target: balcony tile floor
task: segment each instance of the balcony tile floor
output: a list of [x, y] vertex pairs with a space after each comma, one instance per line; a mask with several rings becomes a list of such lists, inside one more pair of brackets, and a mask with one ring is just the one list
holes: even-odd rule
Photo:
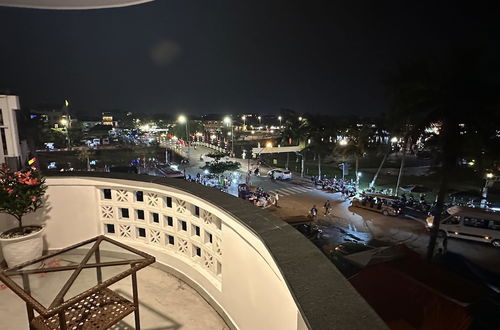
[[[138, 272], [141, 326], [143, 330], [177, 330], [206, 329], [229, 330], [223, 319], [219, 315], [198, 293], [184, 282], [172, 275], [164, 272], [154, 267], [148, 267]], [[5, 330], [15, 330], [28, 329], [28, 325], [26, 313], [26, 306], [22, 300], [9, 289], [2, 286], [0, 293], [0, 329]], [[110, 287], [114, 290], [130, 300], [132, 299], [130, 278], [127, 278]], [[134, 330], [134, 316], [132, 314], [110, 329], [119, 330]]]

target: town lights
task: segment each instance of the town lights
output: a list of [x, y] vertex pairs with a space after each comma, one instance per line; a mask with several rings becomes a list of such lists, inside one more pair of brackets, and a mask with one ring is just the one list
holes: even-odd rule
[[343, 139], [339, 141], [339, 145], [344, 146], [346, 146], [348, 143], [347, 139]]
[[487, 173], [486, 176], [487, 179], [492, 179], [494, 175], [492, 174], [494, 173]]
[[225, 116], [227, 117], [224, 117], [223, 121], [225, 124], [229, 126], [231, 123], [231, 118], [229, 116]]
[[278, 119], [280, 123], [280, 127], [282, 124], [282, 116], [278, 116]]
[[60, 122], [63, 126], [67, 126], [68, 124], [68, 120], [66, 118], [62, 118], [60, 121]]
[[392, 142], [390, 143], [397, 143], [399, 139], [396, 137], [392, 137], [390, 141]]
[[187, 120], [186, 116], [182, 115], [181, 114], [178, 118], [178, 122], [182, 124], [186, 123], [187, 121]]
[[299, 116], [298, 119], [300, 121], [304, 120], [303, 119], [303, 117]]
[[273, 146], [272, 142], [267, 142], [266, 145], [267, 148], [272, 148]]

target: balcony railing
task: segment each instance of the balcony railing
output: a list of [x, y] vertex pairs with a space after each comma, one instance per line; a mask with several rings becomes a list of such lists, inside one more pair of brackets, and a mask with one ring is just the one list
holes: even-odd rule
[[296, 230], [276, 217], [244, 201], [210, 188], [182, 180], [125, 174], [97, 173], [67, 173], [48, 177], [47, 205], [27, 222], [45, 221], [47, 249], [59, 249], [97, 235], [104, 234], [154, 255], [159, 266], [188, 282], [215, 308], [233, 329], [386, 329], [385, 325], [326, 257]]

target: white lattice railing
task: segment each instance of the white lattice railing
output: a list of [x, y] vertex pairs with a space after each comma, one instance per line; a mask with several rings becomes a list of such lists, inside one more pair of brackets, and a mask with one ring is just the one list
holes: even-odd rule
[[[309, 320], [318, 321], [319, 329], [327, 329], [338, 317], [354, 324], [349, 329], [365, 328], [370, 323], [370, 329], [381, 329], [368, 321], [358, 322], [359, 315], [370, 315], [370, 320], [380, 322], [338, 272], [332, 271], [318, 277], [312, 276], [310, 269], [293, 268], [290, 259], [282, 252], [284, 244], [289, 249], [293, 249], [290, 239], [297, 240], [299, 250], [288, 252], [294, 255], [312, 248], [308, 245], [300, 244], [304, 238], [269, 218], [266, 213], [250, 215], [241, 213], [240, 206], [252, 214], [254, 209], [240, 201], [225, 201], [221, 196], [209, 196], [212, 191], [204, 189], [198, 190], [198, 185], [189, 186], [183, 181], [171, 181], [158, 184], [144, 176], [143, 182], [135, 176], [124, 178], [93, 175], [77, 177], [48, 177], [47, 202], [44, 207], [25, 218], [26, 225], [45, 222], [45, 243], [48, 250], [57, 250], [98, 235], [104, 234], [154, 255], [158, 263], [175, 276], [188, 281], [237, 329], [279, 329], [302, 330], [308, 327], [297, 302], [309, 299], [309, 289], [305, 289], [302, 279], [310, 277], [316, 279], [306, 282], [313, 286], [320, 283], [323, 289], [329, 282], [315, 282], [332, 278], [334, 283], [321, 298], [322, 306], [328, 305], [331, 310], [338, 306], [330, 302], [334, 295], [351, 301], [350, 308], [360, 306], [345, 317], [346, 309], [340, 308], [326, 320], [324, 310], [316, 311], [307, 300], [304, 305], [311, 316]], [[4, 219], [0, 214], [0, 229], [14, 226], [13, 219]], [[314, 267], [316, 261], [323, 262], [323, 256], [314, 256], [315, 249], [306, 254], [315, 261], [308, 267]], [[288, 270], [294, 284], [290, 284], [284, 276]], [[224, 200], [224, 208], [216, 204]], [[276, 256], [269, 251], [279, 251]]]
[[162, 249], [164, 253], [172, 254], [176, 257], [195, 264], [200, 272], [220, 282], [222, 275], [222, 255], [221, 220], [206, 210], [178, 198], [152, 191], [115, 188], [102, 186], [97, 188], [99, 197], [100, 219], [105, 234], [119, 239], [136, 241]]

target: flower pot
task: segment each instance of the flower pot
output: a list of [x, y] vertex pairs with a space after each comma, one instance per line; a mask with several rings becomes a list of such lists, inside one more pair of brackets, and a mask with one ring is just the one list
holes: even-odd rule
[[[42, 256], [43, 250], [43, 237], [44, 227], [41, 227], [41, 229], [33, 233], [24, 236], [12, 238], [0, 238], [0, 244], [2, 248], [3, 256], [9, 268]], [[38, 268], [41, 263], [37, 263], [26, 268], [27, 269], [31, 269]]]

